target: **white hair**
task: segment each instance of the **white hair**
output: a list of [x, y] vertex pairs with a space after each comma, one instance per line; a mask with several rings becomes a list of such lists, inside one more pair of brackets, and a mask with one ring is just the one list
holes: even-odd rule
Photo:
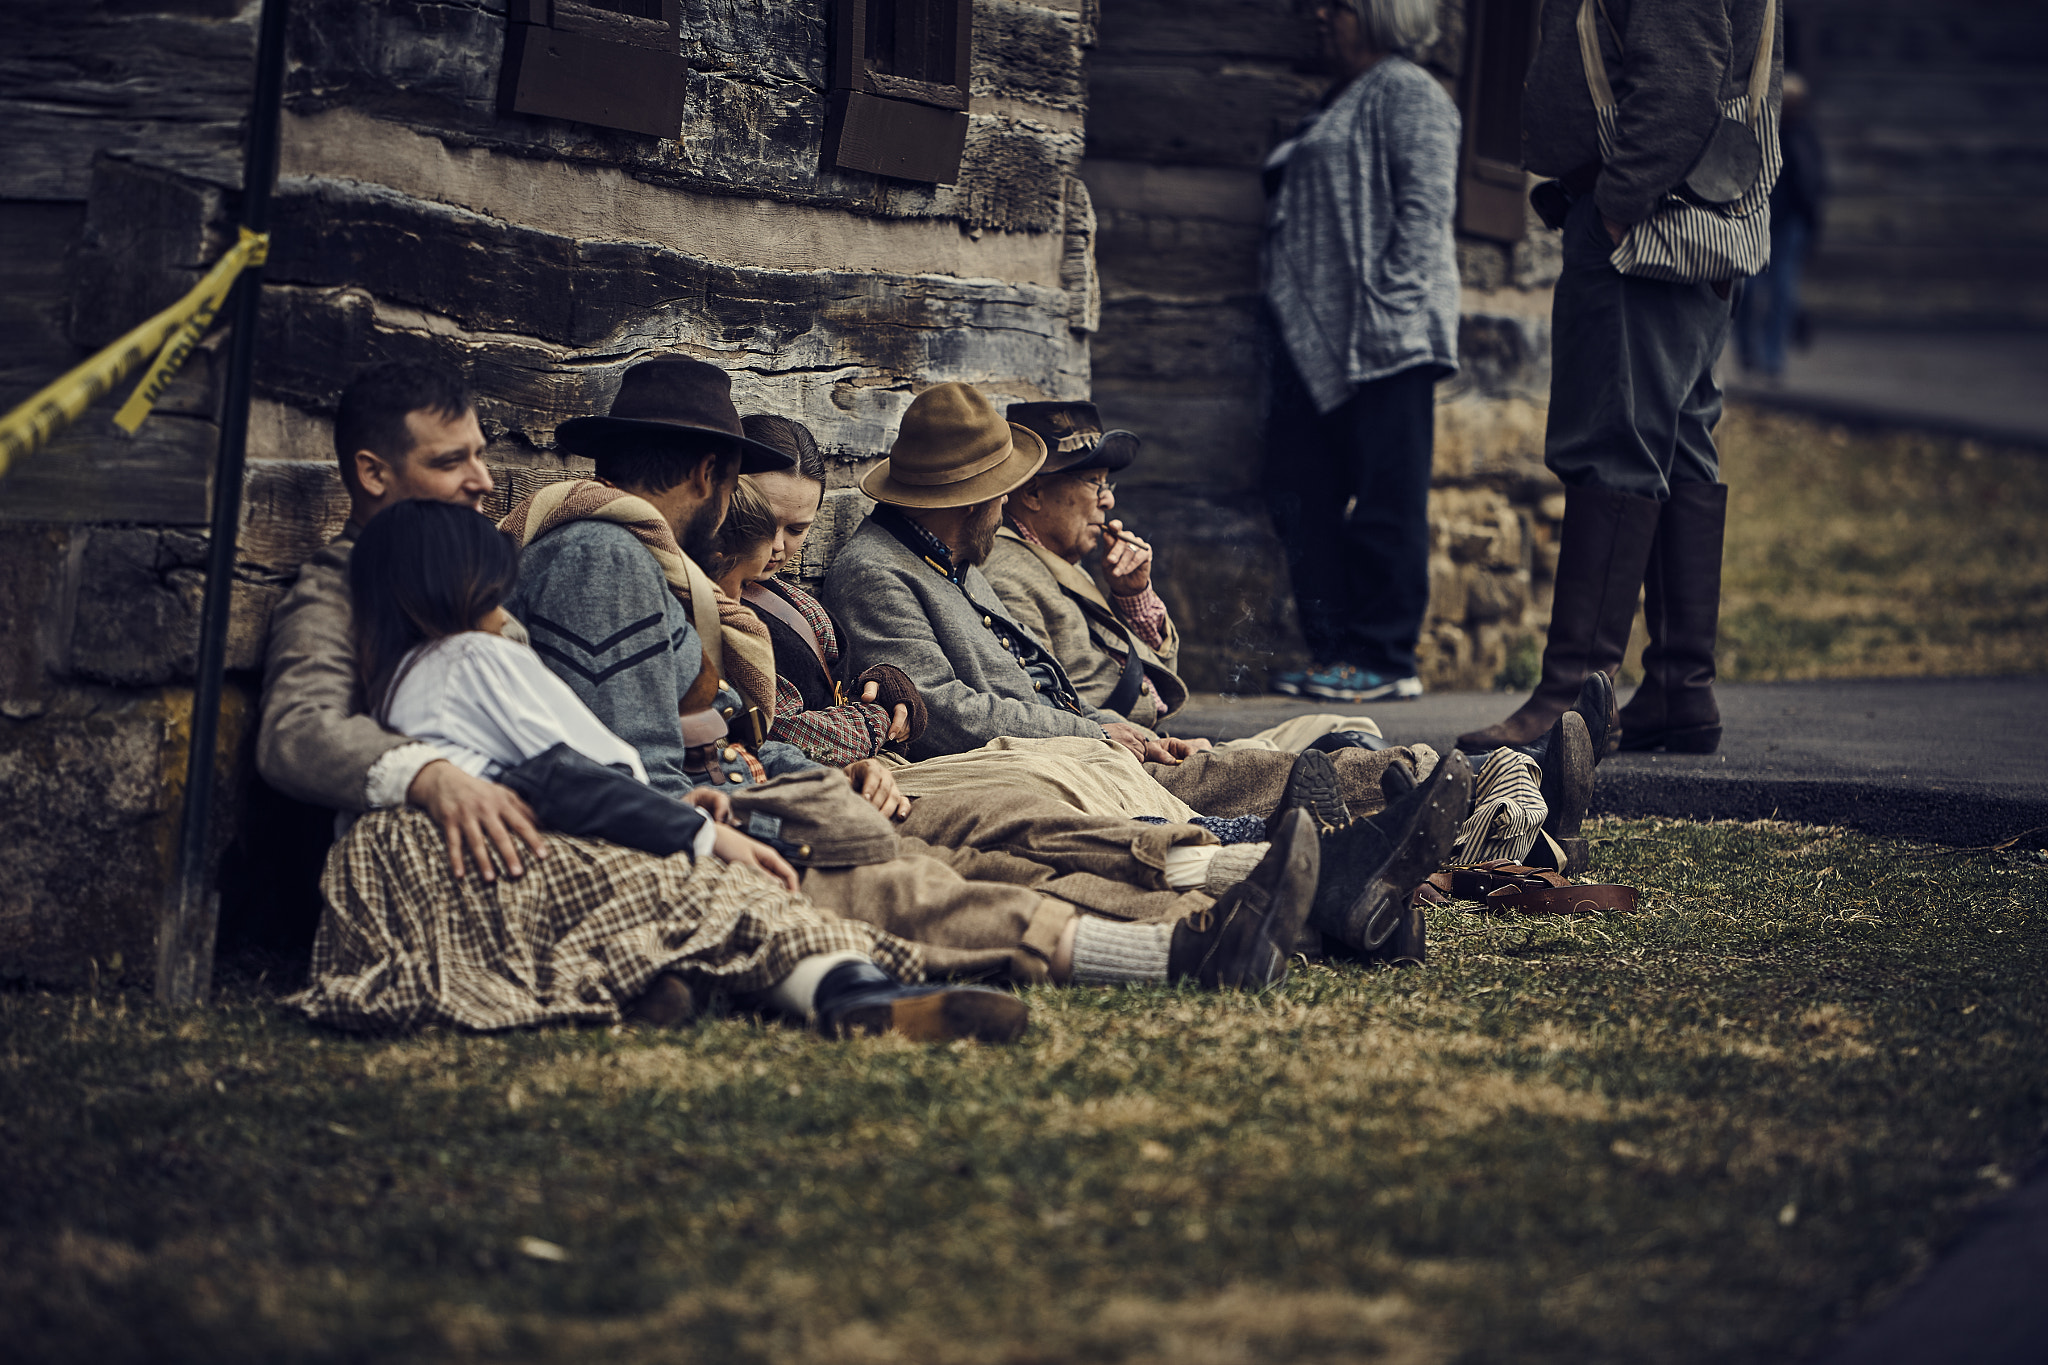
[[1359, 16], [1363, 36], [1376, 50], [1408, 56], [1434, 42], [1438, 35], [1438, 0], [1341, 0]]

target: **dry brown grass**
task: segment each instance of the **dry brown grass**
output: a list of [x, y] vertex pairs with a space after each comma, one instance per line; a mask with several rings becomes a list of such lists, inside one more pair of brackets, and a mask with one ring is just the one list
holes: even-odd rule
[[1421, 973], [1314, 967], [1265, 997], [1163, 991], [1032, 991], [1033, 1028], [1016, 1048], [923, 1048], [888, 1039], [836, 1044], [738, 1019], [666, 1034], [625, 1030], [359, 1040], [311, 1031], [246, 982], [200, 1016], [167, 1020], [137, 996], [0, 991], [0, 1337], [14, 1358], [172, 1361], [1135, 1362], [1704, 1362], [1799, 1358], [1884, 1301], [2034, 1157], [2048, 1122], [2048, 897], [2041, 855], [1938, 856], [1825, 828], [1644, 821], [1595, 827], [1601, 872], [1645, 888], [1643, 913], [1536, 922], [1432, 911], [1433, 963]]
[[[2048, 452], [1994, 447], [1960, 437], [1848, 427], [1813, 417], [1735, 404], [1717, 433], [1730, 494], [1719, 666], [1730, 680], [1986, 675], [2048, 671]], [[1642, 644], [1640, 622], [1631, 667]]]

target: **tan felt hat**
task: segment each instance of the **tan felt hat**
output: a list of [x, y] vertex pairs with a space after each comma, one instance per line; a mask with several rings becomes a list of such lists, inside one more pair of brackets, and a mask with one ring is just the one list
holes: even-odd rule
[[861, 491], [881, 502], [916, 508], [969, 507], [1015, 490], [1040, 470], [1048, 454], [1043, 440], [1028, 428], [1007, 422], [973, 386], [953, 381], [936, 386], [915, 398], [906, 412], [888, 457], [861, 480]]

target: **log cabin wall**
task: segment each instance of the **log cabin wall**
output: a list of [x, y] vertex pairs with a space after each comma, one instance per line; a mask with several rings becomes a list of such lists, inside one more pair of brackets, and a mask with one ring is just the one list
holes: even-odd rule
[[[1081, 169], [1097, 213], [1103, 321], [1094, 343], [1094, 396], [1107, 425], [1131, 428], [1147, 442], [1138, 462], [1118, 477], [1119, 508], [1159, 548], [1161, 590], [1183, 629], [1183, 670], [1197, 687], [1262, 692], [1269, 671], [1305, 662], [1286, 574], [1260, 492], [1261, 454], [1258, 243], [1265, 204], [1258, 171], [1265, 156], [1317, 103], [1327, 84], [1316, 57], [1315, 0], [1108, 0], [1090, 62], [1088, 153]], [[1432, 523], [1431, 605], [1420, 648], [1423, 678], [1430, 687], [1490, 687], [1518, 645], [1525, 652], [1545, 623], [1563, 490], [1540, 463], [1549, 360], [1548, 314], [1559, 237], [1525, 216], [1519, 170], [1517, 21], [1534, 14], [1532, 0], [1443, 0], [1440, 39], [1419, 58], [1457, 98], [1468, 128], [1457, 246], [1462, 279], [1461, 374], [1439, 387]], [[1485, 151], [1509, 156], [1485, 183]]]
[[[348, 375], [377, 359], [436, 355], [468, 372], [504, 483], [567, 470], [552, 433], [568, 417], [602, 409], [626, 364], [649, 351], [687, 352], [730, 370], [741, 411], [781, 411], [813, 426], [845, 486], [886, 447], [912, 392], [945, 380], [971, 381], [1001, 400], [1086, 397], [1095, 302], [1090, 199], [1079, 177], [1094, 0], [974, 0], [965, 111], [964, 144], [953, 183], [924, 183], [836, 167], [822, 154], [833, 97], [829, 0], [695, 0], [550, 6], [543, 0], [294, 0], [273, 253], [268, 268], [222, 757], [235, 765], [220, 808], [226, 930], [290, 945], [308, 925], [309, 887], [280, 888], [274, 855], [324, 838], [324, 816], [287, 809], [249, 774], [249, 723], [268, 610], [345, 511], [330, 449], [329, 415]], [[160, 890], [170, 875], [183, 775], [222, 337], [213, 337], [134, 439], [110, 426], [110, 402], [0, 483], [0, 976], [58, 980], [147, 975]], [[232, 238], [258, 5], [240, 0], [81, 0], [13, 8], [0, 68], [0, 322], [0, 403], [10, 406], [181, 292]], [[671, 23], [674, 49], [650, 59], [681, 84], [637, 105], [682, 111], [671, 137], [502, 110], [509, 23], [559, 23], [562, 12], [597, 25]]]

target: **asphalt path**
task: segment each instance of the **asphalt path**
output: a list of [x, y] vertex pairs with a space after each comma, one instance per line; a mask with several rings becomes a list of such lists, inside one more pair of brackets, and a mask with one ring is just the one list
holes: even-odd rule
[[[1709, 756], [1617, 753], [1599, 766], [1593, 813], [1712, 819], [1775, 819], [1854, 828], [1875, 834], [1970, 846], [1989, 845], [2034, 830], [2032, 847], [2048, 847], [2048, 677], [1727, 684], [1716, 689], [1725, 729], [1720, 752]], [[1350, 706], [1270, 696], [1197, 695], [1170, 726], [1176, 734], [1224, 739], [1246, 736], [1293, 716], [1318, 710], [1370, 715], [1390, 741], [1421, 741], [1447, 752], [1458, 734], [1505, 718], [1521, 697], [1494, 693], [1439, 693], [1411, 700]]]

